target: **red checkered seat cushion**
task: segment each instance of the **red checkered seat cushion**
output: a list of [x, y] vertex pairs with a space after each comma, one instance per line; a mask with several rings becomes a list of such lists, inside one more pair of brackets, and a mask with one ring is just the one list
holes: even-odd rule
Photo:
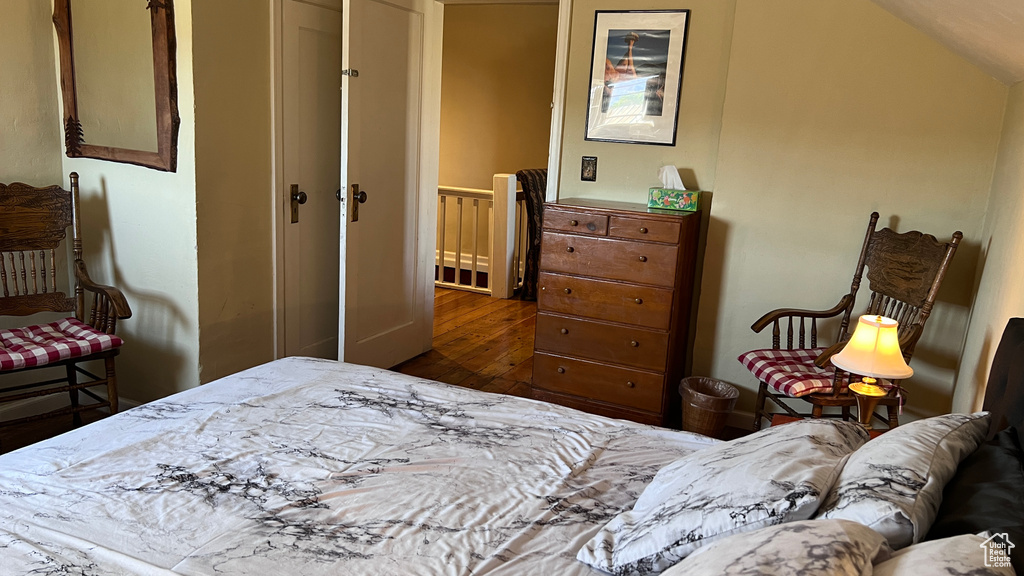
[[738, 359], [760, 382], [764, 382], [776, 393], [791, 397], [799, 397], [814, 393], [831, 392], [835, 370], [830, 363], [829, 368], [819, 368], [813, 364], [816, 359], [826, 348], [807, 349], [778, 350], [770, 349], [754, 350], [741, 355]]
[[7, 371], [36, 366], [41, 366], [60, 361], [84, 356], [119, 347], [123, 344], [123, 340], [117, 336], [99, 331], [73, 318], [68, 318], [57, 322], [23, 328], [0, 330], [0, 371]]

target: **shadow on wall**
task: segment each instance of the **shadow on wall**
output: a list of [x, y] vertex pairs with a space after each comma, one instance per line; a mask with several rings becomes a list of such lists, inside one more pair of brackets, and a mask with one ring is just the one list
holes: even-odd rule
[[[183, 364], [188, 350], [178, 350], [175, 344], [186, 340], [182, 338], [189, 323], [187, 317], [164, 292], [138, 289], [127, 282], [117, 255], [117, 245], [112, 235], [109, 215], [107, 181], [101, 178], [98, 186], [83, 183], [88, 189], [98, 189], [98, 193], [82, 194], [80, 199], [83, 246], [83, 256], [95, 280], [112, 284], [123, 292], [133, 312], [132, 317], [118, 323], [118, 334], [126, 340], [117, 361], [120, 394], [130, 401], [144, 402], [163, 397], [178, 391], [178, 385], [185, 377]], [[151, 254], [152, 259], [160, 259], [160, 254]]]
[[[714, 216], [711, 206], [713, 194], [709, 192], [701, 194], [701, 202], [707, 229], [700, 232], [703, 245], [700, 252], [703, 258], [697, 262], [701, 267], [701, 277], [698, 294], [699, 302], [695, 321], [696, 331], [694, 338], [692, 375], [711, 374], [712, 363], [716, 353], [715, 347], [720, 309], [722, 305], [722, 281], [726, 258], [726, 251], [731, 224]], [[688, 189], [700, 189], [687, 178], [686, 171], [681, 171], [682, 180]]]
[[[951, 412], [956, 376], [959, 366], [974, 296], [975, 276], [981, 252], [979, 244], [966, 241], [961, 241], [947, 271], [936, 298], [935, 305], [925, 327], [924, 332], [915, 349], [910, 365], [916, 373], [904, 383], [908, 393], [907, 408], [913, 413], [921, 417]], [[936, 237], [939, 242], [948, 242], [956, 230], [952, 229], [946, 230], [920, 230]], [[908, 232], [900, 228], [900, 216], [894, 215], [888, 217], [887, 227], [898, 232]], [[859, 297], [855, 312], [862, 311], [866, 303]], [[867, 289], [862, 284], [862, 292]]]
[[[960, 395], [968, 394], [969, 400], [968, 405], [972, 411], [980, 410], [983, 404], [990, 368], [988, 359], [994, 354], [993, 349], [1001, 337], [999, 333], [994, 334], [990, 327], [986, 327], [980, 350], [980, 358], [985, 360], [977, 362], [974, 375], [971, 381], [963, 382], [956, 380], [953, 387], [955, 397], [957, 389], [965, 389]], [[990, 235], [984, 250], [980, 251], [976, 268], [977, 274], [974, 285], [975, 291], [973, 298], [977, 298], [977, 287], [981, 286], [984, 276], [987, 257], [991, 249], [992, 238]], [[972, 300], [972, 309], [975, 304]]]

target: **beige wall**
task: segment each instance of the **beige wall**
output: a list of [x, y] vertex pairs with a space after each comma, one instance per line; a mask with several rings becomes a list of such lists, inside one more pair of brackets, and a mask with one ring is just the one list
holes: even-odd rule
[[493, 173], [513, 173], [518, 169], [546, 167], [551, 116], [551, 103], [558, 6], [554, 4], [538, 5], [449, 5], [444, 8], [439, 184], [491, 190]]
[[71, 170], [80, 173], [85, 257], [95, 280], [122, 288], [134, 313], [118, 327], [126, 342], [117, 364], [121, 396], [131, 401], [150, 401], [273, 358], [273, 274], [271, 245], [270, 72], [269, 1], [256, 11], [248, 1], [197, 3], [197, 14], [189, 0], [175, 1], [177, 91], [180, 120], [177, 172], [168, 173], [126, 164], [64, 156], [55, 42], [50, 5], [33, 0], [16, 0], [4, 4], [5, 21], [20, 23], [0, 35], [0, 91], [0, 121], [4, 129], [0, 144], [0, 181], [19, 180], [44, 184], [62, 182], [66, 187]]
[[[757, 383], [735, 360], [744, 350], [771, 345], [768, 334], [754, 335], [748, 327], [762, 314], [777, 307], [827, 308], [836, 303], [849, 284], [870, 211], [880, 211], [883, 223], [902, 231], [916, 229], [947, 237], [958, 228], [966, 235], [912, 364], [910, 417], [948, 411], [968, 319], [982, 227], [1007, 88], [868, 1], [737, 0], [734, 15], [731, 3], [686, 4], [693, 9], [676, 148], [584, 142], [582, 132], [594, 9], [625, 6], [581, 1], [575, 4], [560, 193], [643, 202], [658, 166], [668, 163], [693, 171], [693, 184], [715, 191], [695, 344], [694, 372], [733, 382], [744, 389], [738, 409], [751, 410]], [[577, 167], [581, 153], [599, 156], [598, 183], [579, 183]]]
[[738, 7], [723, 126], [714, 220], [709, 244], [722, 251], [719, 266], [712, 265], [710, 279], [720, 278], [718, 306], [701, 307], [703, 354], [696, 363], [729, 380], [753, 387], [751, 379], [734, 359], [743, 350], [767, 345], [769, 335], [753, 335], [748, 327], [760, 314], [777, 307], [828, 308], [848, 288], [869, 213], [879, 211], [882, 223], [899, 231], [920, 230], [948, 239], [954, 230], [962, 230], [965, 236], [913, 360], [915, 376], [908, 381], [910, 417], [949, 411], [958, 361], [965, 336], [978, 248], [1007, 88], [869, 1], [845, 2], [777, 1], [770, 4], [743, 0]]
[[60, 183], [62, 170], [59, 151], [63, 145], [60, 117], [61, 113], [57, 91], [53, 26], [50, 18], [52, 13], [49, 3], [36, 0], [4, 1], [2, 9], [5, 25], [0, 36], [0, 154], [0, 182], [7, 183], [19, 181], [41, 186]]
[[184, 0], [175, 1], [178, 108], [180, 117], [177, 172], [171, 173], [130, 165], [85, 158], [69, 159], [58, 150], [58, 158], [63, 158], [64, 184], [68, 185], [67, 174], [77, 170], [81, 178], [82, 225], [85, 235], [84, 252], [94, 280], [120, 287], [132, 308], [133, 317], [118, 324], [118, 332], [126, 341], [118, 360], [119, 393], [122, 397], [144, 403], [199, 384], [199, 341], [196, 227], [195, 124], [193, 91], [191, 3]]
[[961, 412], [980, 408], [992, 358], [1008, 319], [1024, 316], [1024, 214], [1024, 81], [1011, 88], [1002, 127], [1002, 133], [985, 223], [979, 239], [982, 250], [977, 272], [978, 284], [962, 363], [959, 369], [953, 407]]
[[[625, 3], [618, 0], [578, 0], [573, 3], [559, 189], [559, 197], [585, 197], [646, 203], [648, 188], [659, 184], [658, 171], [661, 166], [671, 164], [683, 171], [683, 180], [689, 189], [714, 190], [716, 177], [716, 163], [723, 108], [736, 0], [696, 0], [689, 2], [658, 0]], [[623, 10], [674, 9], [691, 8], [678, 120], [677, 145], [673, 146], [636, 145], [587, 141], [584, 137], [594, 26], [594, 10]], [[580, 180], [582, 155], [598, 157], [597, 182], [585, 182]]]
[[267, 0], [220, 0], [194, 3], [193, 58], [196, 100], [196, 202], [197, 208], [200, 363], [201, 383], [274, 359], [272, 216], [270, 36], [270, 11]]

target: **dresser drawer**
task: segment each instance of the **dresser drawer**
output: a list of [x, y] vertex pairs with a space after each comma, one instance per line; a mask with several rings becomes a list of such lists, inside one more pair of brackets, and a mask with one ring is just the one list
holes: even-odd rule
[[533, 385], [542, 389], [574, 395], [580, 397], [653, 412], [661, 412], [664, 378], [661, 374], [636, 371], [595, 362], [547, 354], [538, 352], [534, 357]]
[[542, 270], [589, 276], [671, 287], [675, 280], [675, 268], [678, 246], [564, 234], [554, 232], [543, 232], [540, 266]]
[[668, 330], [670, 323], [673, 290], [668, 289], [568, 276], [541, 271], [538, 282], [538, 311], [547, 311], [636, 325], [663, 330]]
[[628, 326], [619, 326], [588, 320], [553, 315], [541, 312], [537, 314], [535, 347], [540, 350], [582, 357], [657, 371], [665, 371], [668, 347], [669, 333]]
[[614, 237], [644, 240], [655, 242], [679, 243], [681, 225], [677, 222], [642, 218], [635, 218], [619, 216], [611, 216], [609, 222], [609, 235]]
[[585, 211], [572, 209], [546, 203], [543, 218], [543, 229], [566, 231], [581, 234], [604, 236], [608, 233], [608, 215], [596, 214]]

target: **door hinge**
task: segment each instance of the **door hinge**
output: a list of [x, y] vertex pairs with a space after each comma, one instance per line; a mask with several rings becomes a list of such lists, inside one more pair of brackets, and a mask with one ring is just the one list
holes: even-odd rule
[[342, 75], [345, 76], [357, 77], [360, 75], [359, 74], [358, 70], [352, 69], [345, 69], [343, 70], [342, 71]]

